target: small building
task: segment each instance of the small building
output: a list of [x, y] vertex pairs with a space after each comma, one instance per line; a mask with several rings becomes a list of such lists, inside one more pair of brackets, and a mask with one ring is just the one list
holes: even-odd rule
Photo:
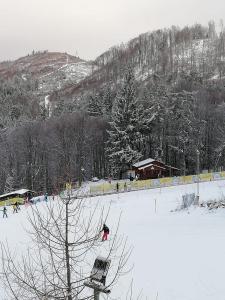
[[142, 180], [147, 179], [151, 179], [165, 177], [177, 176], [180, 175], [180, 169], [167, 165], [162, 162], [161, 161], [150, 158], [143, 160], [136, 163], [132, 165], [132, 168], [125, 173], [127, 174], [123, 174], [128, 178], [137, 178]]
[[[12, 199], [18, 199], [16, 200], [23, 199], [25, 197], [31, 197], [34, 192], [30, 190], [26, 189], [21, 189], [19, 190], [18, 190], [8, 193], [1, 195], [0, 196], [0, 202]], [[19, 200], [18, 202], [20, 202]]]

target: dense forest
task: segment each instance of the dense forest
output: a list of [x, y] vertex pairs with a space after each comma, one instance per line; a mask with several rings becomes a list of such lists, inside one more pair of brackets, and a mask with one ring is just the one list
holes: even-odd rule
[[196, 170], [196, 150], [200, 151], [200, 169], [217, 170], [225, 168], [225, 31], [221, 22], [220, 31], [216, 32], [214, 23], [210, 21], [207, 27], [196, 25], [180, 29], [176, 27], [143, 34], [124, 45], [114, 47], [96, 59], [95, 63], [98, 67], [82, 82], [69, 88], [70, 94], [66, 93], [66, 86], [60, 91], [53, 91], [51, 98], [52, 102], [51, 115], [38, 98], [39, 81], [31, 76], [25, 81], [17, 75], [10, 79], [0, 79], [0, 191], [4, 192], [15, 188], [26, 187], [39, 192], [56, 192], [69, 180], [80, 182], [95, 176], [102, 178], [111, 176], [118, 178], [125, 169], [138, 160], [152, 157], [181, 169], [181, 174], [194, 174]]

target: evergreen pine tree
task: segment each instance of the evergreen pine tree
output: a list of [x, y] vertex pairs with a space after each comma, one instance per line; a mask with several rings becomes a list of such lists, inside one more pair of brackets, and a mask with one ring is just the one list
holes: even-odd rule
[[58, 103], [57, 104], [54, 108], [52, 114], [53, 116], [57, 116], [57, 117], [64, 113], [65, 109], [65, 103], [63, 99], [59, 99]]
[[109, 119], [111, 118], [113, 103], [113, 98], [115, 98], [114, 92], [111, 89], [109, 84], [103, 91], [103, 113], [104, 117], [108, 118]]
[[102, 115], [102, 100], [99, 94], [94, 94], [96, 95], [91, 95], [88, 100], [88, 110], [89, 114], [95, 116]]
[[112, 111], [112, 120], [110, 123], [111, 128], [108, 132], [109, 138], [107, 145], [107, 151], [109, 159], [112, 175], [117, 176], [121, 176], [124, 171], [141, 158], [140, 146], [142, 141], [142, 135], [140, 131], [141, 130], [142, 116], [143, 115], [141, 106], [138, 102], [136, 98], [135, 79], [132, 70], [129, 68], [126, 72], [122, 88], [116, 98]]
[[14, 179], [13, 174], [8, 174], [6, 178], [4, 192], [7, 193], [12, 192], [14, 184]]

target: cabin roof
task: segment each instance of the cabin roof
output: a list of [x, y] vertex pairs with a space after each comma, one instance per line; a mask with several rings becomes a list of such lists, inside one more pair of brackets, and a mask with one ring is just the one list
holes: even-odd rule
[[138, 162], [134, 164], [133, 163], [133, 167], [137, 167], [138, 168], [143, 166], [147, 164], [149, 164], [157, 160], [150, 158], [147, 159], [143, 160]]
[[19, 190], [18, 190], [8, 193], [1, 195], [0, 194], [0, 199], [3, 198], [15, 195], [23, 195], [28, 192], [32, 192], [30, 190], [26, 189], [21, 189]]
[[166, 168], [164, 167], [152, 164], [147, 164], [149, 165], [145, 165], [143, 166], [138, 168], [138, 170], [142, 170], [153, 166], [154, 167], [156, 167], [160, 169], [166, 170]]

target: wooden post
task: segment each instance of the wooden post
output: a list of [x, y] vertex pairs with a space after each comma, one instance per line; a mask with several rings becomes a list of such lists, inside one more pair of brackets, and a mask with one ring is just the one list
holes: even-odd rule
[[94, 290], [94, 300], [99, 300], [100, 292], [95, 289]]
[[200, 151], [198, 150], [196, 151], [197, 155], [197, 173], [196, 171], [197, 175], [197, 195], [196, 199], [197, 197], [196, 202], [197, 206], [199, 206], [200, 202], [199, 188], [199, 184], [200, 178], [199, 179], [200, 173], [200, 161], [199, 159], [200, 155]]

